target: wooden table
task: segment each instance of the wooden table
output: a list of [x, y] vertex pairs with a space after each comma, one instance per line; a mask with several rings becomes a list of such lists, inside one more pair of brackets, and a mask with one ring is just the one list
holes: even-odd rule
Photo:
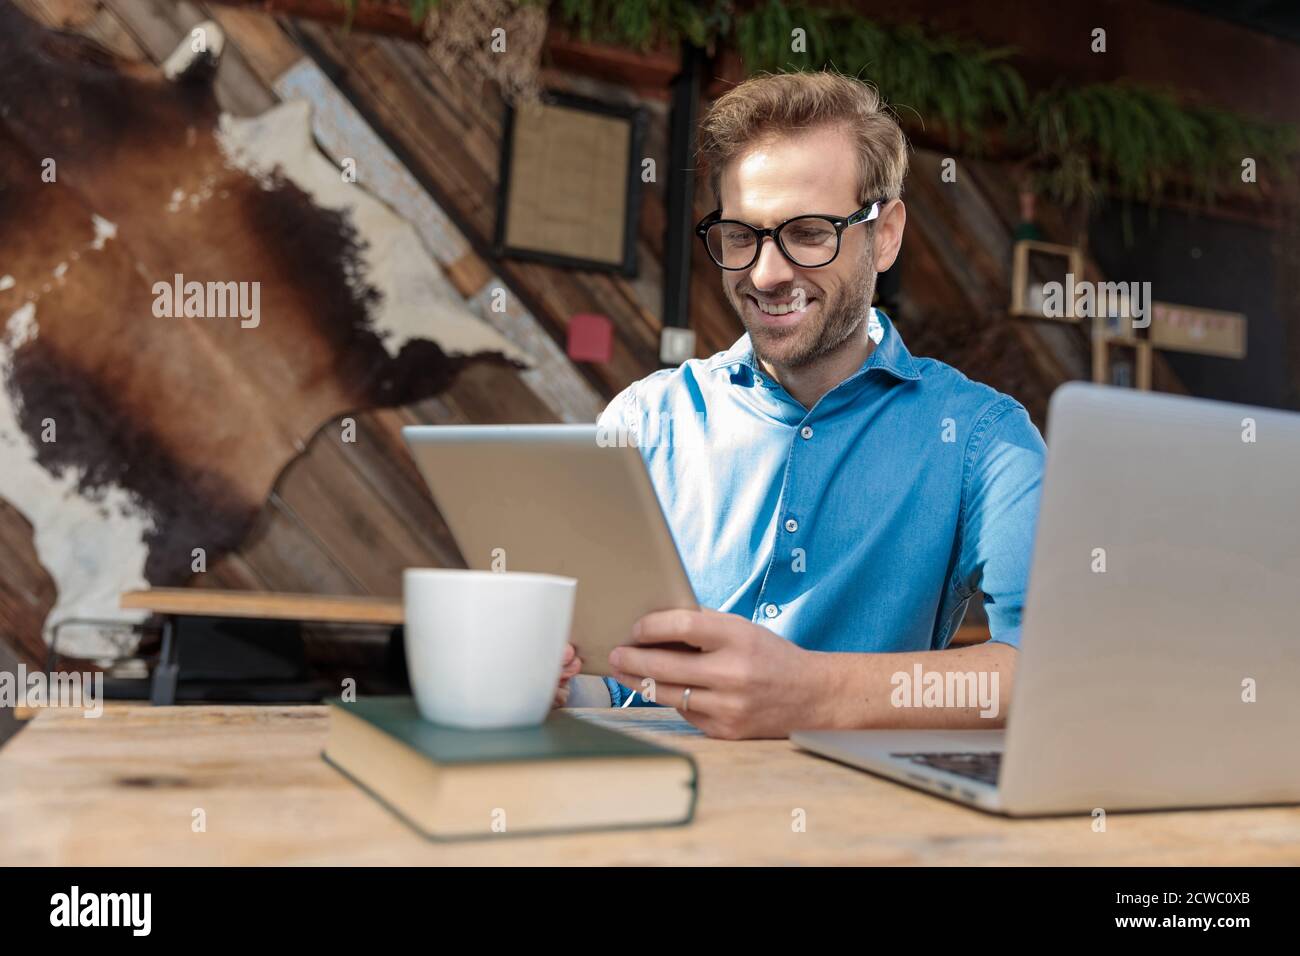
[[[1300, 807], [1110, 815], [1105, 833], [1093, 832], [1090, 816], [1017, 821], [990, 816], [803, 753], [786, 741], [727, 742], [705, 738], [672, 710], [618, 709], [572, 711], [588, 719], [609, 722], [696, 755], [701, 791], [696, 820], [689, 827], [527, 838], [500, 836], [457, 844], [436, 844], [419, 837], [320, 759], [328, 722], [326, 707], [155, 707], [110, 703], [100, 719], [84, 719], [78, 711], [42, 711], [0, 753], [0, 865], [323, 864], [1146, 864], [1300, 864]], [[193, 832], [194, 810], [203, 809], [207, 832]], [[792, 827], [798, 810], [806, 815], [805, 833]]]
[[118, 601], [123, 609], [146, 610], [163, 617], [161, 654], [151, 682], [150, 699], [154, 705], [170, 705], [174, 703], [179, 670], [179, 647], [175, 625], [178, 618], [235, 618], [278, 621], [398, 626], [404, 622], [403, 604], [401, 598], [283, 593], [177, 588], [158, 588], [125, 592]]

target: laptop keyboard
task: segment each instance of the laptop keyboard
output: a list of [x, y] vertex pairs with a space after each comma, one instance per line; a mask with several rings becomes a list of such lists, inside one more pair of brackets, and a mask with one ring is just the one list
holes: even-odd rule
[[949, 752], [947, 753], [892, 753], [890, 756], [992, 785], [996, 786], [1000, 767], [1001, 752]]

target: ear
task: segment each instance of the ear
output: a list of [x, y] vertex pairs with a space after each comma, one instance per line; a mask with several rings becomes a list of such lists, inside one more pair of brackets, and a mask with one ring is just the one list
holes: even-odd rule
[[885, 271], [893, 265], [898, 255], [906, 221], [906, 212], [904, 204], [900, 198], [886, 202], [875, 224], [873, 235], [875, 268], [879, 272]]

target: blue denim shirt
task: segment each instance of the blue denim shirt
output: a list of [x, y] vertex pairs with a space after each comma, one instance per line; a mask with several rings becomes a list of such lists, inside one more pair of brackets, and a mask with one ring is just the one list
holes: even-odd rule
[[[921, 652], [946, 648], [975, 592], [982, 591], [993, 641], [1018, 645], [1045, 452], [1043, 440], [1020, 403], [938, 361], [911, 356], [887, 315], [873, 308], [867, 331], [877, 346], [862, 367], [807, 410], [759, 367], [747, 334], [726, 351], [654, 373], [622, 390], [599, 418], [601, 428], [625, 428], [638, 444], [700, 605], [743, 616], [812, 651]], [[623, 705], [630, 691], [606, 677], [614, 706]]]

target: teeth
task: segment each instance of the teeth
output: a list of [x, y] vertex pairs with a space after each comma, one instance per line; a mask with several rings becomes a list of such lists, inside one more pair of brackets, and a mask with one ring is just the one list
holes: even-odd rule
[[759, 300], [754, 300], [759, 310], [767, 314], [774, 315], [784, 315], [801, 310], [792, 303], [788, 304], [776, 304], [766, 303]]

